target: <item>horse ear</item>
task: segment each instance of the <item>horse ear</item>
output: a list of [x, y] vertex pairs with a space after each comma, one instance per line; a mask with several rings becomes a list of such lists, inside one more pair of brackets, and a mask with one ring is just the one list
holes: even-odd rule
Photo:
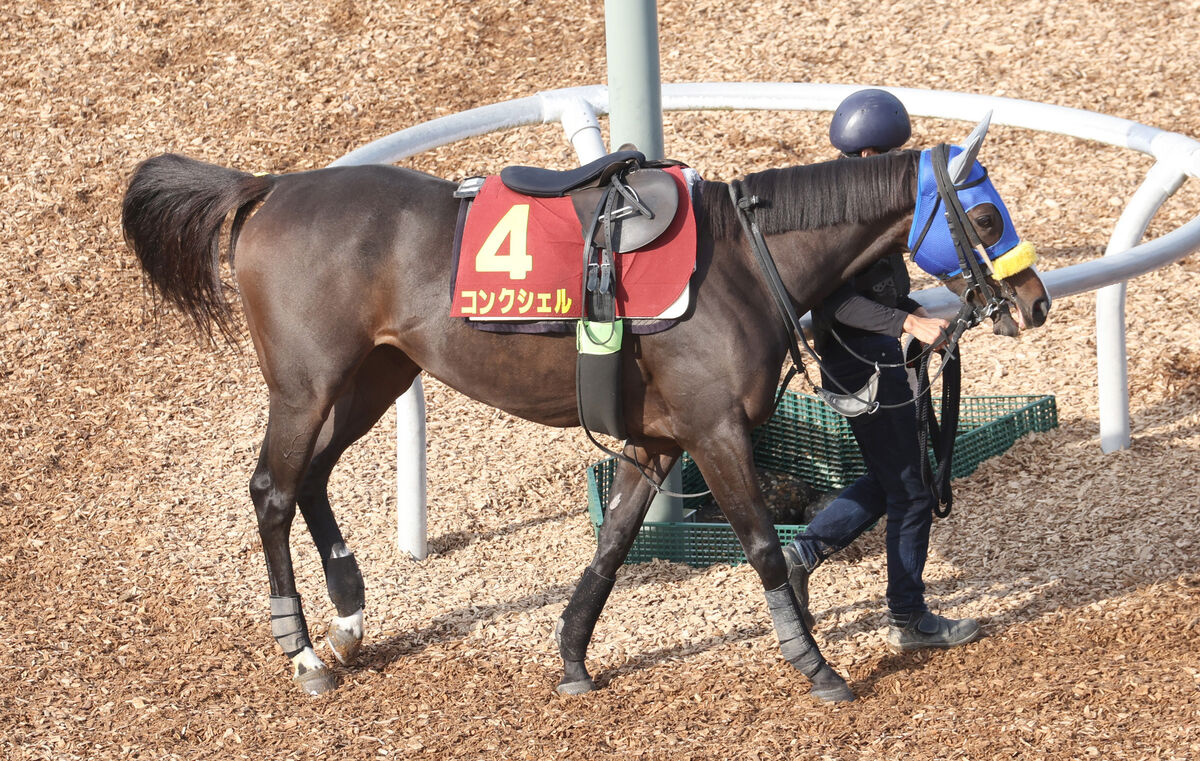
[[969, 175], [975, 163], [980, 148], [986, 135], [993, 111], [989, 110], [962, 144], [962, 151], [949, 162], [948, 173], [953, 183], [958, 184], [964, 182]]

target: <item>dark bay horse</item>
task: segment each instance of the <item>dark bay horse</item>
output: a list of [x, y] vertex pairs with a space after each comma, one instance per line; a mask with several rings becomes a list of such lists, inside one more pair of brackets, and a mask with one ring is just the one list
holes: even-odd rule
[[[222, 255], [233, 265], [246, 321], [270, 395], [269, 421], [250, 488], [268, 567], [272, 633], [294, 666], [294, 681], [313, 695], [335, 687], [335, 675], [314, 652], [296, 588], [288, 539], [298, 505], [322, 558], [329, 596], [337, 609], [328, 637], [337, 660], [348, 664], [362, 643], [363, 579], [334, 517], [326, 490], [331, 471], [346, 448], [368, 431], [422, 370], [475, 400], [547, 426], [577, 426], [575, 337], [481, 332], [449, 315], [451, 252], [459, 204], [450, 181], [406, 169], [374, 164], [262, 177], [166, 153], [143, 162], [135, 171], [123, 202], [123, 231], [157, 297], [188, 314], [206, 335], [238, 333], [219, 272]], [[627, 454], [657, 483], [686, 449], [693, 457], [761, 579], [784, 657], [811, 681], [813, 694], [827, 702], [854, 699], [846, 683], [823, 659], [792, 597], [780, 545], [754, 474], [750, 431], [767, 419], [790, 341], [723, 183], [700, 182], [696, 188], [699, 245], [691, 314], [668, 331], [626, 338], [623, 386]], [[796, 310], [801, 314], [871, 261], [906, 246], [917, 204], [921, 152], [910, 151], [863, 159], [773, 170], [744, 177], [743, 187], [762, 201], [755, 214]], [[556, 627], [564, 669], [559, 691], [576, 694], [595, 688], [583, 662], [593, 629], [655, 491], [637, 467], [624, 462], [617, 469], [597, 550]], [[992, 283], [1007, 302], [994, 316], [994, 331], [1007, 334], [1043, 323], [1050, 303], [1035, 269], [1029, 266]], [[994, 204], [980, 204], [966, 213], [985, 246], [1001, 238]], [[232, 234], [224, 255], [220, 231], [232, 213]], [[965, 168], [979, 167], [972, 152]]]

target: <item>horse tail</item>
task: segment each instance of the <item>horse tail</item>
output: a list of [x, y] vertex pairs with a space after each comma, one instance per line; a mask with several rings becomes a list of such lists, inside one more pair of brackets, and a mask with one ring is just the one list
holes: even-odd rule
[[191, 159], [177, 154], [163, 154], [143, 161], [135, 170], [123, 199], [122, 223], [125, 240], [136, 255], [156, 304], [164, 301], [187, 315], [211, 342], [215, 331], [234, 342], [238, 334], [233, 325], [233, 312], [225, 292], [228, 287], [221, 279], [221, 229], [229, 213], [236, 210], [230, 233], [228, 259], [232, 269], [233, 252], [242, 223], [273, 188], [278, 178], [269, 175], [259, 176]]

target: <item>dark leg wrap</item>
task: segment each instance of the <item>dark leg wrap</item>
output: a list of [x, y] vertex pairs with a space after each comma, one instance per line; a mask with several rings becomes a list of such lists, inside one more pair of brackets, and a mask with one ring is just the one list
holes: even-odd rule
[[613, 587], [615, 580], [601, 576], [588, 567], [584, 573], [560, 619], [556, 633], [560, 654], [564, 661], [580, 662], [584, 661], [587, 648], [592, 636], [597, 619]]
[[336, 609], [339, 617], [346, 617], [363, 609], [365, 604], [365, 593], [362, 576], [353, 553], [340, 557], [330, 558], [326, 564], [325, 571], [328, 594]]
[[272, 634], [287, 657], [292, 658], [306, 647], [311, 647], [306, 623], [302, 609], [299, 595], [283, 596], [270, 595], [271, 622]]
[[802, 620], [792, 589], [787, 583], [777, 588], [765, 592], [768, 606], [779, 641], [783, 657], [810, 679], [825, 666], [825, 661]]

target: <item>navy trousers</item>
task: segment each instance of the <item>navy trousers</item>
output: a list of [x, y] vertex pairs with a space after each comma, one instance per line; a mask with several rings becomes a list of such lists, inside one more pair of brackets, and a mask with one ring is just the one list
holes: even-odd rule
[[[926, 560], [935, 496], [922, 480], [923, 453], [919, 451], [917, 422], [914, 404], [895, 409], [882, 409], [847, 419], [861, 450], [867, 471], [818, 514], [794, 544], [804, 564], [812, 571], [827, 557], [849, 545], [879, 518], [886, 516], [886, 539], [888, 580], [886, 594], [889, 610], [895, 616], [925, 612], [923, 572]], [[858, 392], [874, 372], [874, 368], [853, 357], [832, 337], [823, 359], [823, 381], [826, 388], [841, 393], [834, 377], [849, 391]], [[903, 359], [899, 341], [881, 334], [846, 339], [846, 343], [859, 355], [881, 363], [897, 364]], [[882, 367], [877, 398], [882, 404], [895, 404], [912, 398], [905, 369]]]

